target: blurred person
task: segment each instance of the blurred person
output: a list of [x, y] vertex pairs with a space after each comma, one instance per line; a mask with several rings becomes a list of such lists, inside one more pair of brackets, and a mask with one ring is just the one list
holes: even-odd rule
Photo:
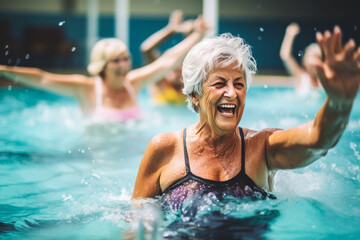
[[300, 26], [296, 23], [291, 23], [287, 28], [285, 34], [281, 47], [280, 52], [280, 56], [288, 73], [296, 78], [295, 85], [296, 93], [300, 96], [306, 96], [310, 94], [317, 95], [317, 91], [322, 88], [318, 78], [316, 75], [315, 67], [315, 63], [321, 60], [321, 50], [317, 43], [312, 43], [307, 46], [304, 51], [304, 54], [302, 58], [302, 64], [299, 64], [298, 62], [292, 54], [293, 46], [294, 41], [296, 36], [300, 33]]
[[138, 106], [137, 98], [140, 90], [143, 86], [159, 81], [171, 71], [180, 65], [189, 49], [197, 43], [202, 40], [207, 30], [207, 26], [203, 18], [200, 15], [194, 22], [194, 31], [190, 34], [182, 41], [173, 47], [169, 49], [160, 57], [151, 63], [143, 67], [132, 70], [131, 61], [131, 56], [126, 45], [121, 40], [113, 38], [103, 39], [97, 42], [92, 49], [88, 71], [92, 76], [88, 76], [77, 74], [70, 75], [50, 73], [37, 68], [18, 67], [6, 66], [0, 65], [0, 77], [32, 87], [71, 97], [76, 99], [84, 115], [85, 116], [97, 122], [124, 122], [130, 120], [138, 120], [141, 116], [141, 112]]
[[[194, 20], [183, 21], [183, 14], [181, 10], [176, 10], [170, 15], [168, 24], [163, 28], [153, 34], [144, 41], [141, 45], [141, 51], [144, 57], [145, 63], [148, 64], [153, 62], [161, 56], [161, 52], [159, 48], [164, 42], [174, 35], [179, 33], [185, 36], [189, 35], [194, 29]], [[182, 92], [183, 83], [182, 82], [181, 69], [181, 65], [172, 71], [167, 74], [163, 79], [156, 83], [150, 86], [150, 93], [154, 101], [159, 104], [173, 103], [174, 104], [186, 104], [186, 96]]]

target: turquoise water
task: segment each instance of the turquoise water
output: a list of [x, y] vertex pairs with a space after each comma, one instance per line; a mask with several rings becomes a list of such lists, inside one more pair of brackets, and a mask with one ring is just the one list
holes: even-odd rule
[[[215, 229], [207, 229], [205, 236], [197, 235], [200, 228], [186, 224], [172, 229], [167, 226], [178, 217], [163, 213], [152, 205], [139, 212], [131, 207], [130, 199], [138, 167], [148, 142], [157, 133], [177, 130], [198, 121], [197, 115], [183, 107], [173, 106], [153, 106], [144, 91], [140, 97], [140, 104], [144, 112], [143, 120], [122, 125], [105, 125], [90, 126], [82, 119], [80, 111], [73, 100], [37, 90], [8, 88], [0, 91], [0, 239], [122, 239], [137, 233], [139, 239], [144, 239], [142, 228], [152, 229], [151, 236], [195, 236], [199, 238], [228, 236], [225, 234], [245, 231], [238, 226], [243, 224], [254, 231], [244, 233], [248, 239], [360, 239], [360, 122], [360, 95], [356, 99], [348, 126], [337, 146], [324, 157], [306, 168], [288, 171], [280, 171], [276, 174], [274, 192], [278, 200], [240, 202], [235, 200], [222, 203], [208, 201], [208, 206], [200, 210], [199, 221], [209, 220], [212, 226], [226, 222], [231, 228], [226, 232]], [[307, 100], [296, 98], [292, 89], [253, 87], [249, 91], [243, 120], [241, 126], [258, 130], [267, 127], [289, 128], [312, 119], [324, 100], [324, 96]], [[213, 218], [218, 213], [221, 218]], [[188, 223], [183, 217], [182, 222]]]

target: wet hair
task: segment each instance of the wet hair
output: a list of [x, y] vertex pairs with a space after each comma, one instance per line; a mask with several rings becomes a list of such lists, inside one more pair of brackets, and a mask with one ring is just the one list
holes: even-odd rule
[[246, 44], [242, 38], [233, 36], [228, 32], [217, 37], [206, 39], [194, 46], [187, 54], [184, 60], [182, 70], [183, 80], [184, 82], [183, 93], [187, 96], [188, 108], [193, 111], [198, 112], [197, 106], [193, 103], [191, 97], [193, 93], [202, 96], [202, 86], [210, 72], [218, 68], [224, 68], [234, 64], [234, 69], [239, 69], [241, 68], [244, 73], [246, 85], [246, 89], [249, 89], [253, 76], [256, 72], [257, 69], [255, 60], [252, 55], [251, 48], [248, 44]]
[[92, 49], [90, 57], [90, 62], [87, 68], [88, 71], [91, 75], [96, 76], [102, 76], [102, 77], [105, 66], [109, 60], [123, 53], [128, 53], [128, 49], [126, 45], [120, 40], [115, 38], [107, 38], [101, 40], [96, 43]]
[[322, 59], [322, 55], [320, 47], [317, 43], [311, 43], [306, 47], [304, 51], [304, 55], [302, 59], [303, 66], [305, 64], [307, 60], [313, 56], [319, 58], [320, 60]]

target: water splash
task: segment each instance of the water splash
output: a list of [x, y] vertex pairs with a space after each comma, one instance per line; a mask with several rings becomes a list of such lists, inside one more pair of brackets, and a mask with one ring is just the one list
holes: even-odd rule
[[61, 21], [57, 24], [60, 26], [63, 26], [65, 23], [65, 21]]
[[360, 155], [359, 151], [356, 150], [357, 146], [357, 144], [353, 142], [350, 143], [350, 147], [354, 152], [354, 154], [359, 161], [360, 159]]

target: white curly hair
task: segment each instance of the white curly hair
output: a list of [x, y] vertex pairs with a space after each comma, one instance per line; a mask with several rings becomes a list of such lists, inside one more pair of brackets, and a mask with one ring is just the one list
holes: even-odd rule
[[244, 72], [246, 84], [246, 88], [249, 89], [253, 77], [257, 69], [256, 62], [252, 55], [251, 48], [248, 44], [246, 44], [242, 38], [233, 36], [229, 32], [213, 38], [204, 39], [204, 40], [193, 47], [187, 54], [184, 60], [182, 68], [183, 81], [184, 81], [183, 93], [187, 96], [188, 108], [193, 111], [198, 112], [197, 106], [192, 102], [191, 95], [194, 94], [198, 94], [202, 97], [202, 85], [205, 81], [209, 73], [215, 69], [227, 67], [234, 64], [234, 69], [238, 69], [241, 68]]

